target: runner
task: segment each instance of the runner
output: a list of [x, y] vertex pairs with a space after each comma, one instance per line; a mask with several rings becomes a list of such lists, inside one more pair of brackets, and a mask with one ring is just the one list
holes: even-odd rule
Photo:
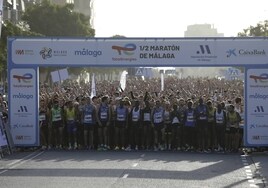
[[154, 138], [154, 151], [158, 151], [160, 148], [161, 150], [163, 149], [162, 145], [163, 143], [162, 139], [163, 137], [163, 133], [162, 133], [164, 126], [164, 110], [162, 106], [161, 105], [160, 100], [158, 100], [155, 102], [155, 106], [152, 113], [153, 126]]
[[125, 150], [126, 145], [125, 144], [125, 137], [128, 120], [128, 108], [124, 106], [124, 102], [121, 98], [119, 105], [118, 107], [117, 105], [116, 111], [115, 118], [116, 116], [115, 131], [115, 137], [116, 141], [115, 143], [116, 145], [115, 150], [119, 150], [120, 148], [123, 150]]
[[101, 103], [98, 108], [97, 111], [99, 121], [98, 124], [98, 149], [99, 151], [103, 150], [107, 150], [108, 139], [107, 134], [107, 128], [110, 124], [111, 118], [111, 110], [109, 104], [108, 106], [109, 98], [108, 96], [103, 96], [101, 99]]
[[53, 101], [53, 105], [52, 108], [50, 112], [50, 121], [51, 127], [50, 142], [50, 146], [54, 147], [57, 149], [62, 149], [63, 143], [63, 131], [64, 127], [63, 118], [63, 113], [64, 115], [63, 109], [59, 106], [59, 102], [57, 98]]
[[100, 125], [100, 123], [98, 119], [96, 108], [91, 102], [91, 101], [90, 97], [85, 97], [86, 102], [83, 109], [82, 114], [83, 123], [84, 129], [84, 143], [85, 149], [90, 150], [94, 149], [94, 126], [96, 126], [96, 122], [98, 121]]
[[220, 152], [225, 152], [225, 140], [226, 122], [226, 111], [225, 111], [220, 103], [219, 104], [218, 102], [216, 111], [214, 113], [214, 117], [216, 133], [216, 142], [218, 146], [217, 151]]
[[49, 145], [49, 113], [49, 109], [46, 104], [44, 99], [42, 98], [40, 98], [39, 115], [39, 123], [40, 131], [41, 145], [43, 150], [47, 149]]
[[77, 144], [77, 122], [79, 118], [78, 117], [78, 113], [77, 108], [74, 107], [74, 104], [72, 100], [68, 100], [67, 102], [67, 106], [64, 110], [64, 120], [66, 127], [67, 125], [68, 143], [68, 148], [69, 150], [73, 149], [77, 149], [78, 145]]

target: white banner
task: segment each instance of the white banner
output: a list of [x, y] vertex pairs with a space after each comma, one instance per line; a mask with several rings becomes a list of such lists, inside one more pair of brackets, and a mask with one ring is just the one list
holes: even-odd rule
[[60, 82], [60, 83], [65, 80], [69, 78], [69, 75], [67, 69], [62, 69], [60, 70], [59, 70], [51, 72], [52, 81], [55, 82]]
[[268, 48], [268, 41], [261, 38], [199, 38], [190, 40], [186, 38], [163, 39], [159, 38], [151, 39], [107, 39], [56, 39], [51, 38], [33, 39], [14, 39], [10, 38], [12, 45], [12, 63], [19, 64], [46, 65], [89, 65], [104, 66], [108, 65], [112, 66], [133, 65], [137, 67], [150, 66], [167, 66], [194, 65], [201, 66], [205, 65], [209, 66], [226, 65], [268, 64], [267, 58]]
[[246, 87], [247, 103], [247, 107], [246, 111], [247, 115], [247, 121], [246, 140], [248, 144], [255, 145], [268, 145], [268, 103], [268, 69], [249, 69], [247, 72], [247, 83]]

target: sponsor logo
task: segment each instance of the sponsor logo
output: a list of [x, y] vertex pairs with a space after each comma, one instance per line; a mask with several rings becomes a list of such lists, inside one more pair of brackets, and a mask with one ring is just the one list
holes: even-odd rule
[[13, 99], [27, 99], [25, 100], [33, 99], [34, 96], [32, 95], [20, 93], [16, 94], [14, 94], [13, 97]]
[[28, 107], [26, 106], [20, 106], [17, 108], [17, 112], [14, 112], [14, 116], [15, 115], [19, 117], [27, 118], [32, 115], [33, 115], [33, 113], [29, 111]]
[[264, 107], [262, 106], [256, 106], [256, 109], [253, 111], [256, 113], [263, 113], [264, 111]]
[[32, 140], [32, 137], [30, 136], [16, 135], [15, 138], [17, 140]]
[[19, 114], [21, 112], [28, 112], [27, 106], [20, 106], [18, 110]]
[[102, 51], [92, 51], [88, 49], [83, 48], [82, 50], [77, 50], [73, 53], [75, 53], [75, 55], [84, 56], [91, 56], [95, 57], [100, 56], [102, 55]]
[[228, 58], [232, 56], [237, 56], [236, 51], [236, 49], [230, 49], [226, 52], [227, 54], [227, 56]]
[[23, 135], [16, 135], [15, 138], [17, 140], [23, 140]]
[[265, 56], [266, 54], [265, 50], [264, 49], [262, 50], [254, 49], [248, 50], [250, 49], [240, 49], [238, 50], [234, 49], [230, 49], [226, 51], [227, 55], [228, 58], [232, 57], [236, 57], [238, 56], [242, 57], [243, 55], [243, 57], [256, 56]]
[[53, 50], [53, 56], [67, 56], [67, 50]]
[[16, 78], [19, 83], [23, 82], [26, 83], [30, 83], [33, 77], [33, 75], [29, 73], [27, 73], [23, 75], [13, 75], [13, 77], [15, 80]]
[[16, 80], [18, 84], [13, 84], [13, 87], [20, 88], [29, 88], [33, 87], [32, 80], [33, 82], [33, 75], [31, 73], [27, 73], [22, 75], [15, 74], [13, 75], [13, 79], [15, 79]]
[[197, 49], [196, 54], [191, 56], [191, 58], [196, 59], [198, 61], [203, 61], [208, 62], [212, 61], [212, 60], [217, 58], [217, 56], [213, 55], [213, 51], [212, 53], [211, 49], [209, 45], [199, 45]]
[[[120, 61], [129, 61], [129, 62], [133, 61], [137, 61], [137, 58], [133, 57], [132, 57], [135, 53], [136, 48], [137, 48], [135, 44], [131, 43], [130, 43], [123, 46], [112, 46], [112, 49], [116, 51], [120, 57], [112, 57], [112, 60], [115, 61], [119, 62]], [[126, 55], [125, 57], [122, 55]]]
[[200, 48], [201, 49], [196, 52], [198, 54], [211, 54], [211, 52], [209, 46], [210, 45], [201, 45], [199, 46]]
[[15, 52], [16, 55], [22, 55], [20, 56], [27, 55], [34, 55], [34, 51], [32, 50], [18, 49], [16, 49]]
[[268, 128], [268, 124], [250, 124], [250, 129], [261, 128], [266, 128], [264, 129]]
[[252, 138], [252, 140], [260, 140], [260, 136], [258, 135], [253, 135]]
[[249, 99], [263, 100], [264, 100], [268, 99], [268, 94], [262, 94], [257, 93], [249, 95]]
[[128, 43], [130, 44], [126, 44], [125, 46], [112, 46], [112, 49], [117, 51], [118, 53], [118, 55], [122, 55], [123, 52], [125, 55], [133, 55], [135, 50], [136, 50], [136, 45], [132, 43]]
[[33, 124], [22, 124], [16, 123], [18, 124], [14, 124], [13, 127], [12, 125], [13, 129], [22, 128], [33, 128], [34, 127]]
[[50, 48], [45, 47], [43, 48], [42, 49], [39, 54], [41, 55], [42, 59], [44, 59], [44, 60], [52, 57], [52, 49]]
[[268, 83], [268, 74], [267, 73], [263, 73], [259, 75], [250, 75], [249, 78], [254, 80], [255, 83]]
[[257, 106], [251, 111], [253, 112], [249, 114], [256, 117], [265, 117], [263, 116], [268, 115], [268, 113], [266, 113], [266, 108], [265, 110], [264, 106], [261, 105]]

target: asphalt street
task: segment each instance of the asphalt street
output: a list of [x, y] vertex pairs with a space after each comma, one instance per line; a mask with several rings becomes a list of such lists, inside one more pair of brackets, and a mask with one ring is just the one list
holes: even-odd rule
[[227, 154], [209, 153], [211, 154], [184, 152], [154, 152], [146, 151], [130, 152], [118, 151], [120, 152], [110, 151], [101, 152], [95, 151], [38, 151], [32, 152], [17, 152], [5, 157], [0, 160], [0, 188], [30, 188], [51, 187], [64, 188], [73, 187], [77, 188], [84, 187], [102, 188], [149, 187], [214, 187], [263, 187], [267, 186], [267, 170], [268, 165], [267, 154], [253, 155]]

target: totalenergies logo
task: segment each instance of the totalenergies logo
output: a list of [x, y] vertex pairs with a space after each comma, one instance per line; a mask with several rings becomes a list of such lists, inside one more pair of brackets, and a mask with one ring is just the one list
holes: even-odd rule
[[26, 83], [30, 83], [33, 77], [34, 76], [30, 73], [27, 73], [23, 75], [13, 75], [14, 80], [15, 79], [17, 79], [18, 82], [21, 83], [21, 82]]
[[250, 75], [249, 78], [254, 80], [256, 84], [257, 83], [268, 83], [268, 74], [266, 73], [262, 73], [264, 74], [260, 74], [259, 76], [254, 75]]
[[128, 43], [130, 44], [126, 44], [125, 46], [112, 46], [112, 49], [117, 51], [119, 55], [122, 55], [122, 51], [125, 55], [133, 55], [135, 50], [136, 50], [136, 45], [131, 43]]

